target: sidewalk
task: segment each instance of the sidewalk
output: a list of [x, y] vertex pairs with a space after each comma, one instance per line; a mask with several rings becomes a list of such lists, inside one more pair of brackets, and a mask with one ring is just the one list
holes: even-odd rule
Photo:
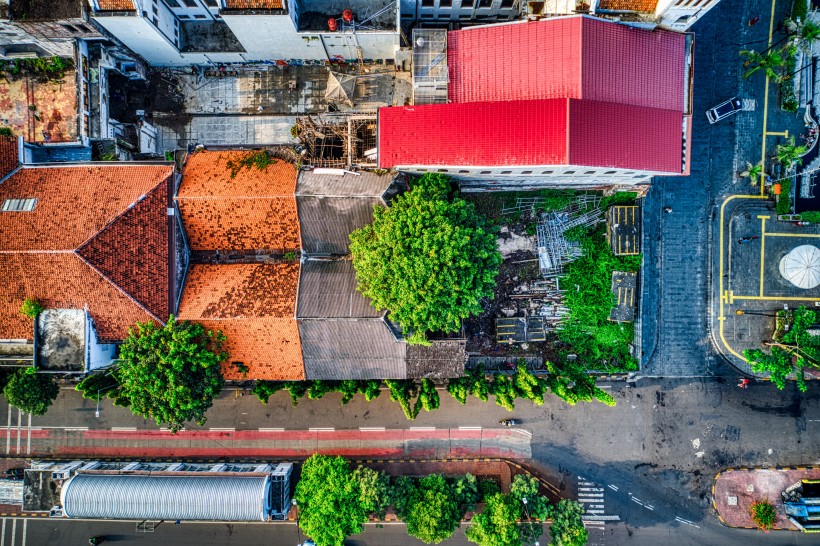
[[531, 457], [531, 434], [515, 429], [441, 429], [419, 430], [384, 429], [343, 430], [325, 429], [303, 430], [267, 429], [249, 430], [184, 430], [174, 434], [166, 430], [95, 429], [72, 428], [10, 429], [11, 441], [5, 457], [81, 458], [237, 459], [284, 458], [303, 458], [315, 453], [372, 458], [421, 458], [436, 459], [459, 458], [502, 458], [523, 459]]
[[713, 506], [721, 522], [729, 527], [744, 528], [756, 528], [750, 514], [750, 507], [756, 500], [767, 500], [773, 504], [778, 513], [777, 521], [774, 530], [799, 530], [792, 524], [784, 513], [780, 493], [802, 479], [820, 479], [820, 468], [804, 467], [779, 469], [729, 469], [716, 475], [712, 490]]

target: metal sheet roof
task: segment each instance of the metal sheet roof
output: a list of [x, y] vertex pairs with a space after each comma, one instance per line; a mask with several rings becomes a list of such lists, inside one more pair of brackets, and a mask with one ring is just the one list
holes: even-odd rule
[[64, 514], [70, 518], [162, 520], [253, 521], [267, 519], [268, 511], [266, 504], [269, 494], [270, 476], [175, 476], [78, 474], [63, 485], [61, 498]]
[[548, 99], [524, 101], [457, 103], [385, 108], [379, 110], [379, 163], [382, 168], [412, 165], [489, 166], [566, 164], [568, 159], [567, 142], [567, 99]]
[[316, 174], [312, 171], [301, 171], [297, 181], [296, 196], [314, 196], [333, 197], [337, 196], [352, 197], [379, 197], [385, 193], [395, 178], [395, 174], [380, 174], [364, 171], [354, 174], [349, 173], [342, 176]]
[[306, 379], [404, 379], [407, 375], [405, 360], [406, 344], [396, 340], [382, 319], [336, 320], [299, 320], [299, 330], [303, 345], [303, 356], [305, 365]]
[[450, 32], [448, 36], [448, 60], [450, 75], [449, 97], [452, 102], [540, 99], [562, 97], [607, 101], [663, 109], [684, 111], [686, 35], [659, 29], [647, 30], [586, 16], [545, 19], [541, 21], [477, 27]]
[[297, 310], [297, 318], [377, 318], [383, 316], [383, 311], [375, 309], [368, 300], [356, 290], [357, 283], [352, 262], [348, 260], [306, 260], [302, 266], [299, 287]]
[[349, 251], [349, 236], [351, 232], [373, 222], [373, 207], [384, 203], [379, 197], [330, 197], [297, 195], [297, 207], [300, 224], [303, 250], [312, 255], [346, 255]]

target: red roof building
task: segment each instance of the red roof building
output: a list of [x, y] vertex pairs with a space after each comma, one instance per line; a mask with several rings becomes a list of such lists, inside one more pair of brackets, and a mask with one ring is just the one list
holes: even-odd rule
[[532, 179], [561, 176], [568, 184], [593, 179], [602, 183], [636, 182], [654, 175], [688, 174], [687, 145], [690, 122], [691, 36], [663, 30], [645, 30], [582, 15], [538, 21], [476, 27], [448, 33], [447, 50], [449, 103], [379, 109], [379, 167], [421, 172], [438, 171], [463, 179], [499, 178]]

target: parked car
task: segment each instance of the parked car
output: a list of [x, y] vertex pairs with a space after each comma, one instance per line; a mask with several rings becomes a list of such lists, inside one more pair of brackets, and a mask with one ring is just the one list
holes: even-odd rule
[[21, 479], [24, 475], [24, 469], [22, 468], [13, 468], [5, 470], [5, 476], [8, 477], [21, 477]]
[[710, 109], [706, 113], [707, 117], [711, 125], [734, 114], [739, 111], [743, 110], [744, 103], [741, 99], [734, 97]]

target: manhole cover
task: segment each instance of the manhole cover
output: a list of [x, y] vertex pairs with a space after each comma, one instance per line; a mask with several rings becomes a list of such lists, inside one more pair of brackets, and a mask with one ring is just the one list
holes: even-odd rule
[[727, 501], [728, 506], [737, 506], [738, 503], [737, 496], [728, 496]]

